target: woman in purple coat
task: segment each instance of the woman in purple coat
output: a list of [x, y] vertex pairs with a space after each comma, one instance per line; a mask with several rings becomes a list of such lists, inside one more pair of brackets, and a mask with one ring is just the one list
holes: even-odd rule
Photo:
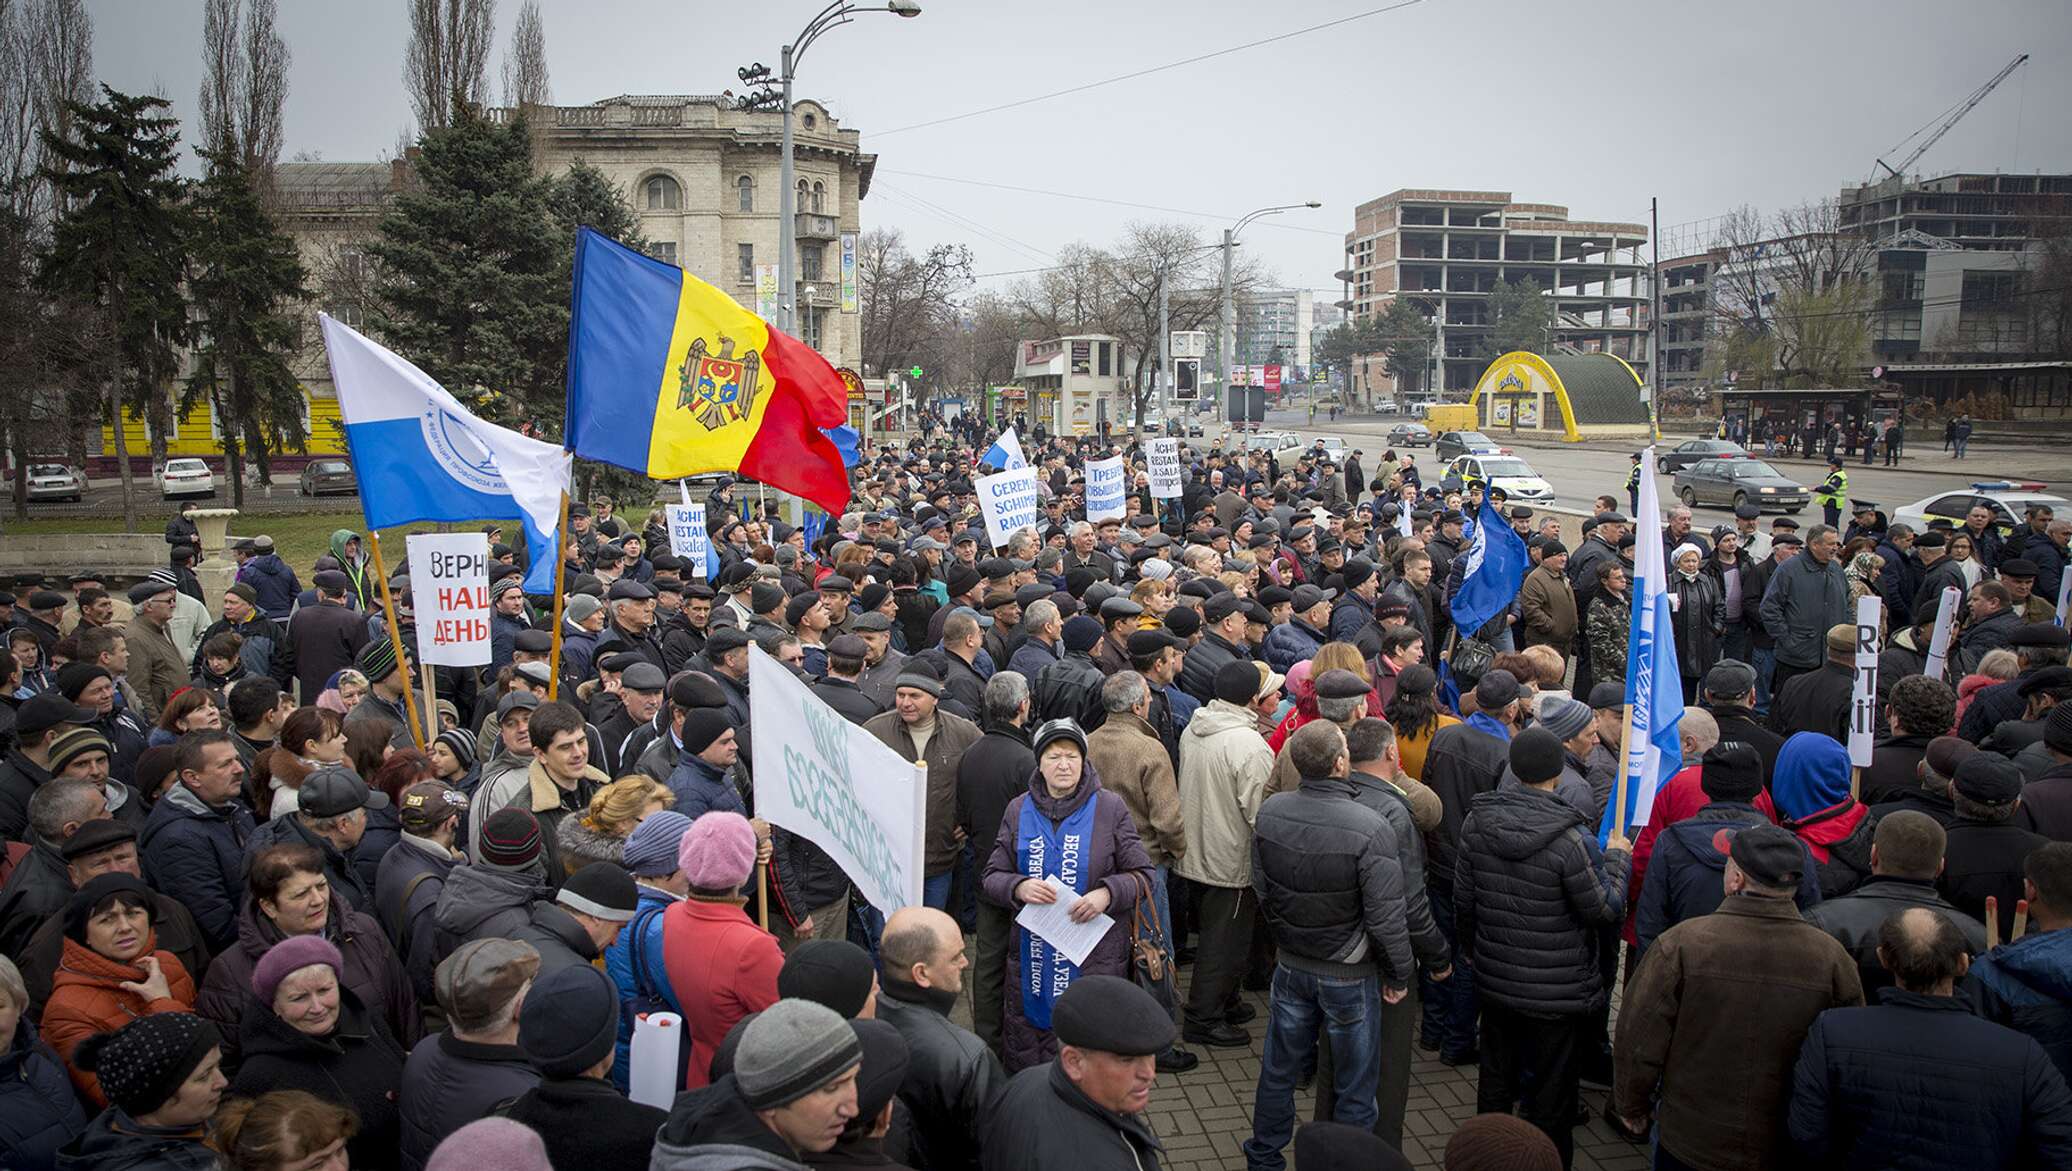
[[1009, 803], [983, 877], [986, 897], [1017, 912], [1023, 905], [1055, 903], [1060, 896], [1044, 881], [1053, 876], [1079, 895], [1070, 915], [1078, 923], [1105, 913], [1116, 921], [1081, 965], [1075, 965], [1042, 939], [1017, 927], [1008, 950], [1008, 980], [1003, 1033], [1005, 1064], [1009, 1074], [1053, 1059], [1058, 1047], [1050, 1027], [1050, 1007], [1079, 974], [1101, 974], [1130, 978], [1130, 916], [1143, 885], [1148, 886], [1152, 866], [1123, 799], [1103, 790], [1095, 770], [1086, 761], [1086, 735], [1072, 719], [1058, 719], [1040, 725], [1032, 742], [1038, 762], [1027, 791]]

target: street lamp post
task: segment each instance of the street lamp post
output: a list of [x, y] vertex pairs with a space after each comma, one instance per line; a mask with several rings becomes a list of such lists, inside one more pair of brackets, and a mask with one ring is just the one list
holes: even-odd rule
[[[1318, 200], [1261, 208], [1247, 214], [1223, 232], [1221, 273], [1220, 352], [1226, 396], [1233, 387], [1235, 336], [1235, 316], [1232, 283], [1232, 254], [1238, 233], [1251, 221], [1263, 216], [1301, 208], [1315, 209], [1323, 206]], [[1226, 398], [1225, 407], [1227, 413], [1230, 401]]]
[[851, 21], [858, 12], [887, 12], [907, 19], [920, 15], [921, 7], [917, 0], [890, 0], [882, 5], [861, 6], [846, 0], [834, 0], [811, 21], [797, 38], [782, 47], [780, 77], [782, 109], [780, 180], [780, 210], [778, 327], [796, 337], [796, 268], [793, 109], [793, 83], [797, 64], [808, 47], [822, 33]]

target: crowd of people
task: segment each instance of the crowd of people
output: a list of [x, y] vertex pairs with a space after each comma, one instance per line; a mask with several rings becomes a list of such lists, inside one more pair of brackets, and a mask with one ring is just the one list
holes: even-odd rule
[[[933, 1171], [1138, 1171], [1172, 1161], [1149, 1108], [1158, 1079], [1196, 1068], [1205, 1049], [1259, 1050], [1247, 1166], [1394, 1168], [1426, 1155], [1456, 1169], [1569, 1167], [1587, 1083], [1608, 1091], [1604, 1122], [1668, 1167], [2072, 1167], [2072, 666], [2052, 608], [2071, 524], [2038, 510], [2010, 535], [1985, 518], [1915, 532], [1862, 508], [1847, 531], [1744, 512], [1706, 533], [1686, 509], [1629, 517], [1610, 494], [1573, 526], [1385, 452], [1372, 468], [1190, 441], [1180, 498], [1156, 500], [1137, 444], [1122, 516], [1086, 517], [1083, 463], [1109, 451], [1038, 428], [1024, 439], [1041, 488], [1038, 523], [989, 548], [973, 486], [992, 432], [967, 416], [858, 463], [850, 511], [796, 528], [728, 478], [709, 491], [710, 567], [673, 555], [661, 513], [623, 517], [602, 497], [571, 508], [557, 598], [527, 595], [521, 554], [491, 526], [491, 663], [433, 669], [433, 695], [418, 694], [411, 582], [382, 580], [349, 530], [309, 565], [291, 565], [265, 536], [238, 543], [235, 581], [204, 592], [190, 520], [168, 524], [169, 565], [126, 589], [65, 566], [0, 596], [0, 837], [0, 1165], [18, 1169], [480, 1169], [904, 1167]], [[926, 771], [923, 905], [875, 909], [816, 841], [755, 816], [750, 648], [794, 671], [827, 706]], [[1681, 766], [1633, 826], [1606, 823], [1621, 782], [1635, 547], [1662, 541], [1682, 692]], [[1417, 1053], [1478, 1072], [1475, 1111], [1437, 1151], [1405, 1134]], [[1886, 600], [1872, 764], [1849, 766], [1856, 597]], [[1530, 561], [1499, 613], [1457, 630], [1453, 608], [1494, 526], [1509, 525]], [[629, 1097], [632, 1022], [675, 1012], [686, 1041], [667, 1103]], [[1017, 918], [1068, 896], [1073, 921], [1111, 923], [1079, 963]], [[1942, 588], [1964, 594], [1943, 668], [1927, 669]]]

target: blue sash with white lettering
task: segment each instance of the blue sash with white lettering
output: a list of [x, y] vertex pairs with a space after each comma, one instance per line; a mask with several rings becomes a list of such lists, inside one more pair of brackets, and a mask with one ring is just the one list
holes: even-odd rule
[[[1040, 880], [1054, 875], [1081, 896], [1087, 892], [1085, 863], [1098, 795], [1093, 793], [1074, 814], [1055, 826], [1037, 807], [1033, 794], [1024, 800], [1016, 837], [1016, 855], [1020, 870], [1026, 877]], [[1078, 973], [1077, 967], [1031, 931], [1021, 931], [1021, 982], [1024, 1019], [1038, 1029], [1049, 1030], [1054, 999], [1068, 988]]]

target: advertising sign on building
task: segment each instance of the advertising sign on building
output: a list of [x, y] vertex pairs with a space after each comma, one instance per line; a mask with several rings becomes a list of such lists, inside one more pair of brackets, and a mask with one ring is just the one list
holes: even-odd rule
[[1269, 394], [1276, 394], [1280, 391], [1282, 379], [1282, 367], [1278, 365], [1265, 365], [1263, 369], [1263, 380], [1262, 384]]
[[759, 264], [755, 266], [757, 315], [768, 321], [775, 321], [780, 314], [778, 264]]
[[859, 312], [859, 300], [857, 274], [857, 243], [858, 237], [856, 233], [843, 233], [840, 238], [840, 307], [842, 312], [852, 314]]
[[488, 540], [483, 532], [410, 534], [406, 543], [416, 622], [418, 664], [438, 666], [477, 666], [491, 662], [490, 602], [488, 596]]

